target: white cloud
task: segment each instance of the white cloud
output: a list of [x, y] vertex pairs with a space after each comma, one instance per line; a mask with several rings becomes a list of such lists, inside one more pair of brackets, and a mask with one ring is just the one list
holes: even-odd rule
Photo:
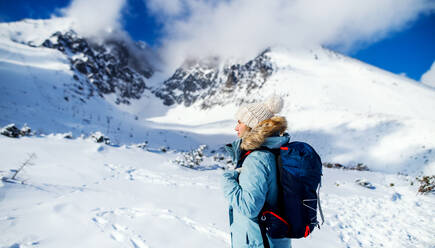
[[422, 75], [420, 81], [425, 84], [435, 88], [435, 60], [429, 70]]
[[[309, 47], [324, 45], [333, 46], [342, 51], [353, 49], [358, 45], [371, 43], [386, 37], [390, 33], [403, 29], [409, 25], [422, 13], [435, 10], [435, 2], [431, 0], [315, 0], [144, 0], [148, 9], [163, 25], [161, 42], [162, 46], [160, 52], [164, 60], [169, 63], [169, 70], [173, 69], [188, 58], [201, 58], [209, 56], [231, 57], [237, 59], [250, 59], [266, 48], [272, 46], [284, 46], [292, 48]], [[65, 15], [75, 20], [77, 32], [85, 36], [102, 37], [114, 31], [127, 36], [122, 30], [122, 11], [129, 0], [73, 0], [70, 6], [60, 11]]]
[[183, 10], [182, 7], [182, 0], [163, 1], [159, 0], [147, 0], [146, 3], [147, 7], [154, 13], [158, 14], [160, 17], [165, 16], [171, 16], [173, 17], [181, 14]]
[[343, 51], [354, 48], [358, 44], [370, 43], [383, 38], [390, 33], [404, 28], [417, 18], [420, 13], [431, 11], [435, 9], [435, 2], [428, 0], [317, 0], [227, 0], [223, 1], [203, 0], [146, 0], [147, 8], [164, 24], [164, 32], [162, 52], [167, 61], [171, 61], [175, 66], [188, 57], [221, 56], [245, 59], [251, 58], [267, 47], [277, 45], [281, 45], [294, 48], [310, 46], [331, 45]]
[[73, 19], [75, 24], [76, 31], [85, 36], [90, 37], [101, 37], [111, 33], [117, 30], [123, 29], [121, 24], [122, 10], [125, 5], [127, 0], [73, 0], [69, 6], [61, 11], [64, 15]]

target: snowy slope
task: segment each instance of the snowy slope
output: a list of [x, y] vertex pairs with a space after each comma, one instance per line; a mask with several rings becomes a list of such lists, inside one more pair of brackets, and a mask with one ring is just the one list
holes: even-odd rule
[[[435, 149], [435, 91], [431, 88], [407, 78], [393, 74], [322, 48], [303, 51], [294, 51], [275, 47], [269, 54], [275, 70], [262, 87], [251, 90], [248, 96], [251, 100], [261, 100], [273, 93], [282, 95], [286, 101], [282, 114], [289, 120], [289, 131], [293, 139], [308, 141], [320, 152], [324, 161], [335, 162], [350, 166], [362, 163], [375, 170], [389, 172], [422, 173], [435, 174], [435, 153], [431, 152]], [[168, 114], [153, 118], [153, 121], [164, 123], [176, 123], [192, 125], [196, 129], [203, 130], [198, 124], [213, 123], [221, 123], [223, 119], [231, 119], [237, 107], [233, 105], [217, 106], [210, 110], [201, 110], [203, 101], [199, 99], [193, 107], [188, 108], [177, 106], [169, 110]], [[231, 132], [234, 126], [227, 125], [220, 132]], [[247, 92], [235, 92], [234, 94], [243, 95]], [[241, 96], [234, 96], [236, 100]], [[227, 93], [221, 93], [222, 97]]]
[[[321, 196], [326, 222], [307, 239], [293, 241], [294, 247], [435, 247], [435, 231], [429, 226], [435, 221], [434, 196], [417, 194], [416, 174], [435, 175], [435, 90], [401, 76], [396, 75], [322, 48], [300, 51], [274, 47], [266, 54], [273, 70], [259, 86], [252, 88], [241, 86], [234, 93], [216, 92], [212, 99], [194, 100], [189, 107], [179, 104], [167, 106], [150, 90], [145, 90], [140, 99], [132, 99], [130, 104], [116, 104], [116, 94], [84, 97], [76, 92], [77, 84], [67, 54], [39, 45], [56, 31], [66, 32], [72, 26], [67, 19], [53, 19], [49, 21], [31, 20], [0, 25], [0, 127], [15, 122], [19, 128], [26, 123], [36, 132], [35, 136], [16, 139], [0, 136], [0, 176], [8, 177], [31, 153], [35, 153], [34, 166], [27, 167], [19, 174], [17, 183], [0, 182], [0, 247], [205, 247], [227, 247], [229, 242], [227, 208], [220, 189], [221, 168], [227, 167], [226, 160], [216, 161], [213, 155], [220, 154], [222, 145], [235, 138], [233, 115], [241, 99], [262, 100], [273, 92], [282, 95], [286, 102], [282, 114], [288, 118], [291, 140], [302, 140], [311, 143], [322, 157], [322, 161], [352, 166], [362, 163], [373, 171], [367, 172], [331, 169], [325, 168]], [[180, 152], [196, 148], [201, 144], [207, 144], [205, 159], [196, 171], [171, 162], [180, 156]], [[99, 130], [111, 139], [112, 145], [97, 144], [87, 136]], [[373, 185], [374, 189], [364, 188], [356, 183], [356, 179], [365, 179]], [[157, 74], [151, 81], [156, 90], [165, 79]], [[203, 102], [220, 103], [203, 110]], [[60, 133], [72, 132], [73, 139], [65, 139]], [[160, 151], [162, 146], [170, 147], [168, 152]], [[248, 71], [246, 75], [259, 76]], [[137, 145], [146, 142], [146, 148]]]
[[49, 37], [54, 33], [58, 31], [63, 32], [67, 31], [73, 27], [74, 25], [72, 20], [68, 18], [54, 18], [46, 20], [41, 20], [25, 19], [21, 21], [15, 22], [5, 23], [1, 23], [0, 34], [3, 42], [8, 42], [11, 40], [18, 43], [27, 44], [33, 46], [37, 46], [43, 43], [43, 41]]
[[[148, 151], [132, 146], [115, 147], [97, 144], [88, 139], [65, 140], [61, 135], [40, 138], [35, 137], [15, 139], [0, 136], [0, 151], [8, 151], [0, 167], [0, 173], [6, 175], [9, 168], [15, 168], [26, 159], [28, 153], [34, 153], [38, 156], [33, 161], [34, 165], [26, 168], [19, 178], [25, 179], [25, 184], [0, 183], [0, 246], [5, 247], [215, 247], [228, 247], [229, 241], [227, 207], [220, 188], [220, 170], [193, 170], [170, 163], [178, 154]], [[412, 177], [372, 172], [349, 171], [325, 168], [321, 193], [322, 204], [326, 221], [320, 230], [315, 230], [309, 238], [293, 241], [294, 247], [433, 247], [435, 231], [430, 226], [434, 220], [435, 213], [433, 208], [435, 201], [434, 195], [416, 195], [417, 182]], [[358, 179], [365, 179], [373, 185], [375, 189], [365, 188], [354, 183]], [[204, 167], [214, 162], [206, 160]], [[414, 186], [409, 185], [414, 180]]]
[[[91, 86], [83, 85], [73, 78], [74, 74], [66, 55], [57, 50], [44, 47], [39, 44], [45, 40], [34, 37], [35, 31], [44, 30], [69, 29], [64, 21], [57, 24], [58, 18], [53, 21], [40, 21], [30, 20], [8, 24], [2, 22], [0, 32], [0, 108], [1, 112], [0, 121], [1, 126], [11, 123], [21, 126], [27, 123], [38, 134], [61, 133], [72, 132], [74, 137], [84, 134], [88, 136], [90, 132], [101, 131], [116, 144], [125, 143], [138, 143], [153, 140], [152, 146], [158, 147], [170, 145], [179, 149], [183, 148], [183, 142], [167, 142], [168, 138], [160, 137], [185, 137], [184, 132], [169, 132], [150, 126], [144, 118], [165, 112], [167, 108], [149, 92], [144, 92], [140, 103], [142, 110], [146, 110], [144, 114], [127, 111], [117, 104], [115, 94], [110, 94], [103, 97], [88, 94], [76, 91], [80, 86], [85, 92]], [[52, 31], [44, 31], [41, 36], [51, 37]], [[29, 40], [38, 46], [29, 46], [25, 40]], [[148, 110], [151, 106], [155, 110]]]

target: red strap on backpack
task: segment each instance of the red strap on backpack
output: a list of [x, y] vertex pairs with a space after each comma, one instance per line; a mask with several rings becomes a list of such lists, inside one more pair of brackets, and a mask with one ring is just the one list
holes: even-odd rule
[[308, 225], [307, 224], [305, 231], [304, 238], [308, 236], [310, 233], [310, 229]]
[[270, 214], [274, 216], [284, 223], [288, 226], [290, 225], [281, 217], [277, 214], [271, 211], [264, 211], [262, 214], [262, 216], [265, 216], [266, 214]]
[[249, 155], [252, 151], [253, 150], [250, 150], [246, 152], [242, 157], [243, 158]]

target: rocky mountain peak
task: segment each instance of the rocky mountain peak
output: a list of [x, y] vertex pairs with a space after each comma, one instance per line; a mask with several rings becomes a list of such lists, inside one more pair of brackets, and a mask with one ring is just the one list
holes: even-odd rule
[[[113, 39], [107, 40], [102, 44], [93, 43], [82, 37], [72, 30], [63, 33], [57, 32], [43, 42], [42, 46], [49, 48], [56, 49], [67, 55], [71, 64], [71, 68], [74, 72], [74, 79], [78, 82], [73, 91], [88, 98], [94, 95], [95, 90], [99, 95], [116, 93], [116, 103], [122, 103], [129, 104], [129, 99], [139, 99], [146, 88], [145, 79], [152, 77], [153, 69], [147, 63], [139, 61], [137, 55], [132, 55], [132, 49], [129, 45], [122, 41]], [[139, 50], [144, 49], [139, 45], [133, 48]]]
[[208, 108], [217, 105], [225, 105], [226, 103], [233, 102], [240, 104], [244, 102], [244, 96], [251, 93], [254, 89], [260, 89], [271, 75], [274, 69], [268, 54], [270, 51], [269, 49], [262, 52], [260, 55], [244, 64], [227, 64], [222, 67], [219, 67], [216, 59], [203, 61], [187, 61], [184, 65], [177, 69], [173, 75], [168, 80], [164, 81], [161, 87], [153, 91], [155, 95], [163, 99], [165, 105], [182, 104], [186, 106], [190, 106], [200, 101], [201, 108]]

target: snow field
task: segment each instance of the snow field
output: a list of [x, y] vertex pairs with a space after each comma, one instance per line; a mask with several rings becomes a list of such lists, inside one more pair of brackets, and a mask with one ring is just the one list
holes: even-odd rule
[[[25, 169], [18, 177], [25, 180], [25, 184], [2, 183], [0, 187], [0, 232], [5, 234], [0, 237], [0, 246], [10, 247], [15, 244], [25, 247], [91, 247], [95, 246], [114, 247], [204, 247], [226, 247], [229, 243], [229, 230], [226, 203], [221, 192], [220, 179], [221, 169], [195, 170], [175, 165], [171, 162], [179, 155], [171, 151], [167, 153], [127, 146], [120, 147], [98, 144], [88, 139], [65, 139], [59, 134], [43, 137], [26, 137], [18, 139], [0, 137], [0, 150], [4, 159], [0, 171], [3, 176], [22, 162], [30, 151], [37, 155], [33, 165]], [[326, 222], [319, 230], [315, 230], [309, 238], [293, 241], [294, 247], [382, 247], [430, 247], [433, 243], [434, 230], [427, 228], [434, 220], [433, 195], [417, 195], [417, 184], [411, 185], [412, 177], [403, 175], [341, 170], [324, 168], [323, 184], [320, 195]], [[371, 183], [376, 189], [364, 188], [354, 182], [358, 179], [364, 179]], [[205, 163], [211, 163], [207, 157]]]
[[[409, 186], [413, 179], [407, 176], [392, 174], [386, 174], [374, 172], [348, 171], [330, 169], [324, 171], [324, 186], [321, 198], [323, 205], [327, 206], [325, 212], [326, 225], [330, 226], [338, 234], [341, 241], [347, 247], [430, 247], [435, 244], [433, 238], [435, 234], [434, 230], [427, 228], [435, 219], [435, 211], [433, 207], [434, 200], [432, 196], [416, 195], [416, 186]], [[376, 189], [364, 188], [354, 182], [358, 179], [362, 179], [371, 183]]]
[[[84, 139], [66, 140], [58, 136], [52, 136], [43, 138], [1, 139], [2, 147], [18, 145], [23, 148], [10, 153], [5, 160], [6, 164], [19, 162], [18, 158], [26, 155], [27, 148], [37, 154], [34, 166], [26, 168], [22, 176], [26, 179], [26, 184], [5, 184], [0, 188], [2, 203], [0, 212], [2, 233], [8, 234], [0, 238], [0, 244], [9, 246], [15, 243], [23, 245], [33, 242], [45, 247], [58, 247], [60, 243], [65, 247], [89, 247], [103, 245], [109, 247], [176, 247], [180, 245], [197, 247], [207, 241], [213, 247], [222, 247], [228, 243], [228, 234], [223, 231], [226, 223], [219, 221], [226, 214], [224, 201], [221, 194], [216, 170], [196, 171], [172, 165], [167, 159], [171, 157], [175, 158], [175, 154], [161, 154], [136, 148], [102, 146]], [[7, 173], [9, 168], [1, 168], [2, 174]], [[214, 214], [209, 213], [217, 208], [221, 211]]]

